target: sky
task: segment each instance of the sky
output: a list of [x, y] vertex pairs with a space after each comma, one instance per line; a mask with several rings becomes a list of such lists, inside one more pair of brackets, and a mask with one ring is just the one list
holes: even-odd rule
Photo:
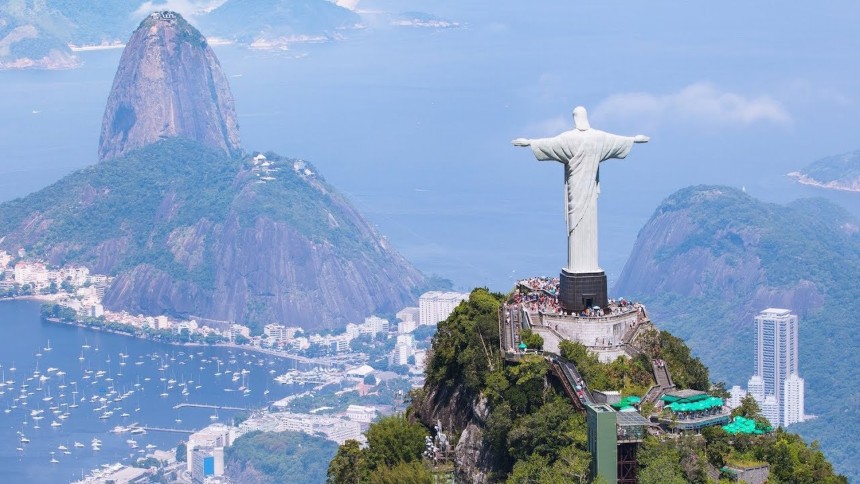
[[[363, 0], [343, 3], [360, 12], [366, 30], [344, 33], [341, 42], [297, 46], [284, 53], [268, 54], [231, 47], [215, 47], [233, 89], [244, 144], [248, 150], [270, 150], [311, 161], [368, 216], [401, 252], [426, 272], [450, 277], [462, 289], [484, 284], [503, 291], [517, 274], [554, 274], [564, 261], [561, 167], [536, 162], [528, 151], [510, 146], [512, 138], [551, 136], [572, 126], [571, 111], [576, 104], [588, 107], [592, 127], [620, 134], [647, 134], [652, 141], [635, 147], [628, 159], [605, 162], [601, 169], [601, 262], [612, 280], [618, 275], [641, 227], [661, 201], [676, 190], [692, 184], [724, 184], [745, 188], [755, 196], [780, 203], [798, 197], [798, 189], [785, 182], [785, 174], [823, 157], [858, 149], [852, 133], [858, 132], [860, 36], [851, 34], [860, 19], [860, 7], [848, 1], [815, 4], [731, 1], [708, 5], [658, 1], [640, 5], [621, 2]], [[94, 163], [102, 112], [120, 51], [83, 53], [84, 68], [60, 72], [0, 72], [0, 200], [27, 194], [76, 169]], [[422, 11], [459, 24], [454, 30], [389, 26], [386, 13]]]

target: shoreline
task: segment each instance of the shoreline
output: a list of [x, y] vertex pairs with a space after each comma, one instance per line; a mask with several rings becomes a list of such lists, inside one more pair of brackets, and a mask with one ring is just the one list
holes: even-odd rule
[[114, 43], [110, 44], [101, 44], [87, 45], [77, 46], [72, 44], [68, 44], [69, 49], [73, 52], [83, 52], [96, 51], [117, 49], [124, 48], [126, 44], [120, 43]]
[[[53, 323], [95, 331], [114, 334], [128, 337], [172, 346], [197, 348], [202, 347], [219, 348], [223, 348], [248, 351], [284, 359], [289, 359], [299, 363], [312, 364], [322, 366], [333, 366], [333, 362], [318, 361], [298, 355], [294, 355], [282, 353], [267, 349], [229, 343], [211, 344], [187, 342], [172, 342], [143, 337], [138, 335], [97, 326], [90, 325], [76, 321], [72, 322], [63, 320], [56, 318], [47, 318], [41, 317], [42, 320]], [[5, 298], [0, 301], [11, 300], [14, 298]], [[21, 298], [29, 298], [29, 296], [25, 296]]]
[[786, 175], [793, 179], [798, 183], [823, 189], [826, 189], [842, 191], [854, 193], [860, 193], [860, 182], [858, 182], [858, 186], [847, 186], [837, 181], [826, 182], [822, 182], [803, 174], [799, 172], [791, 172]]

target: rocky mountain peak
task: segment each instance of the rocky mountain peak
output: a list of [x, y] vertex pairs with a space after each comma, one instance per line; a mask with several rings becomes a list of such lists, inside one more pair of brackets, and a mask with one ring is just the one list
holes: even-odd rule
[[202, 34], [177, 13], [162, 10], [152, 14], [142, 21], [129, 40], [122, 54], [104, 114], [99, 146], [99, 160], [112, 159], [166, 138], [189, 138], [233, 156], [241, 153], [237, 120], [233, 99], [227, 80], [215, 55]]

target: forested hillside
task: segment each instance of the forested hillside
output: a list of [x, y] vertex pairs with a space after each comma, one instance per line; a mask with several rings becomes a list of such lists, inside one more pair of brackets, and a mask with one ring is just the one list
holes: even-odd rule
[[860, 223], [840, 207], [821, 199], [798, 200], [787, 205], [764, 203], [735, 188], [716, 186], [696, 186], [680, 190], [664, 201], [641, 231], [615, 291], [647, 303], [650, 314], [666, 329], [680, 336], [711, 369], [717, 379], [745, 386], [754, 369], [754, 315], [769, 307], [787, 308], [799, 315], [799, 372], [806, 382], [805, 411], [819, 418], [790, 427], [808, 439], [817, 439], [838, 470], [860, 480], [860, 467], [854, 457], [860, 450], [858, 441], [844, 436], [860, 429], [860, 413], [846, 411], [844, 396], [857, 393], [860, 385], [855, 377], [860, 361], [856, 349], [860, 344], [860, 334], [856, 329], [860, 307], [857, 284], [860, 273]]
[[[498, 349], [498, 309], [505, 297], [478, 288], [440, 325], [434, 339], [424, 389], [414, 392], [412, 405], [405, 415], [412, 424], [397, 418], [396, 423], [386, 420], [371, 427], [368, 448], [361, 450], [354, 441], [342, 445], [329, 467], [329, 483], [398, 482], [385, 477], [396, 471], [415, 478], [414, 482], [429, 482], [433, 473], [444, 474], [452, 470], [421, 459], [420, 438], [439, 422], [456, 447], [451, 462], [459, 482], [557, 483], [591, 482], [585, 418], [575, 410], [548, 372], [550, 366], [540, 354], [526, 355], [518, 364], [505, 363]], [[848, 481], [836, 475], [815, 445], [808, 447], [799, 437], [780, 431], [766, 435], [733, 437], [718, 427], [701, 436], [678, 439], [648, 436], [639, 457], [641, 483], [708, 482], [708, 476], [728, 462], [766, 462], [772, 466], [772, 482], [815, 483]], [[649, 375], [639, 360], [621, 360], [603, 365], [579, 343], [564, 343], [561, 355], [575, 362], [586, 380], [627, 392], [639, 391], [648, 384]], [[649, 357], [665, 359], [673, 370], [672, 377], [679, 386], [710, 387], [707, 370], [680, 340], [665, 332], [656, 332], [645, 349]], [[753, 400], [749, 400], [735, 413], [756, 420], [767, 426]], [[371, 435], [384, 429], [386, 439], [371, 439]], [[710, 390], [723, 392], [718, 385]]]

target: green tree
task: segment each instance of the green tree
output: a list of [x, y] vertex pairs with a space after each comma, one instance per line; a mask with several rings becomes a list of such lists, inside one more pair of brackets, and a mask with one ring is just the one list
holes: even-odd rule
[[360, 484], [362, 481], [362, 475], [366, 470], [366, 466], [359, 442], [350, 439], [340, 446], [335, 456], [329, 464], [326, 483], [331, 484]]
[[433, 383], [446, 381], [450, 383], [464, 382], [467, 390], [474, 392], [480, 391], [483, 387], [485, 374], [500, 365], [498, 354], [498, 313], [502, 297], [482, 288], [472, 290], [468, 301], [461, 303], [445, 321], [439, 323], [432, 343], [433, 351], [426, 370], [427, 380]]
[[732, 411], [732, 417], [739, 416], [755, 420], [757, 429], [766, 430], [771, 428], [771, 424], [762, 413], [760, 407], [755, 399], [751, 394], [748, 394], [741, 399], [741, 404]]
[[731, 438], [729, 434], [719, 426], [711, 426], [703, 429], [702, 434], [706, 443], [706, 455], [710, 464], [718, 468], [723, 467], [726, 463], [726, 459], [732, 453]]
[[186, 462], [187, 458], [187, 448], [186, 443], [182, 442], [176, 447], [175, 456], [177, 462]]
[[542, 350], [544, 342], [543, 338], [538, 334], [529, 329], [524, 329], [521, 333], [521, 341], [527, 345], [528, 349]]
[[568, 400], [558, 397], [541, 407], [535, 412], [518, 419], [508, 434], [509, 454], [517, 460], [523, 460], [534, 454], [538, 454], [547, 458], [551, 464], [555, 461], [563, 448], [575, 444], [585, 449], [587, 437], [583, 416], [574, 411]]
[[408, 463], [419, 459], [424, 449], [427, 432], [422, 425], [408, 421], [405, 417], [398, 415], [386, 417], [371, 425], [366, 434], [368, 442], [367, 457], [370, 469], [375, 469], [381, 467], [393, 467], [400, 463]]
[[549, 464], [547, 457], [537, 454], [532, 454], [528, 459], [518, 460], [507, 480], [507, 484], [544, 484], [550, 482], [548, 474]]
[[520, 359], [519, 363], [506, 367], [507, 378], [510, 383], [505, 394], [506, 399], [519, 414], [529, 413], [545, 403], [546, 376], [549, 369], [549, 365], [544, 357], [537, 355], [525, 355]]
[[420, 461], [407, 462], [400, 463], [393, 467], [381, 467], [371, 473], [367, 482], [371, 484], [402, 484], [406, 483], [413, 484], [431, 484], [433, 481], [433, 476], [427, 467]]
[[727, 400], [731, 398], [731, 394], [726, 388], [725, 382], [718, 382], [713, 384], [708, 392], [710, 395]]
[[639, 483], [644, 484], [686, 484], [687, 480], [684, 477], [684, 471], [681, 467], [681, 456], [671, 442], [658, 442], [654, 439], [646, 439], [640, 449], [640, 454], [638, 458], [640, 466], [639, 475]]
[[586, 450], [576, 445], [563, 448], [553, 466], [554, 472], [564, 479], [564, 482], [580, 484], [585, 484], [589, 482], [590, 476], [590, 470], [591, 454]]
[[248, 433], [237, 439], [225, 450], [225, 463], [230, 477], [236, 482], [245, 482], [243, 473], [246, 469], [257, 476], [258, 482], [286, 484], [313, 482], [324, 482], [327, 476], [328, 464], [337, 454], [337, 444], [319, 436], [313, 436], [298, 432], [254, 432]]
[[526, 459], [517, 461], [507, 481], [508, 484], [585, 484], [590, 482], [589, 477], [590, 453], [574, 446], [570, 446], [562, 450], [558, 460], [551, 465], [548, 458], [539, 454], [533, 454]]

